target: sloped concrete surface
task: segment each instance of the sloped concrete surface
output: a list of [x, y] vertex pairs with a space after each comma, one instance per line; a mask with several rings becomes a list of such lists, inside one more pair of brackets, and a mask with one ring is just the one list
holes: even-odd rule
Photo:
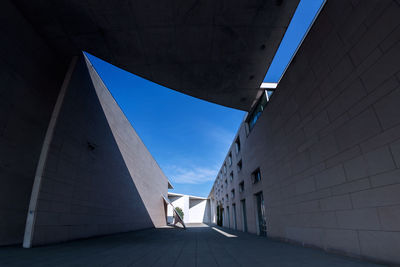
[[[42, 184], [39, 192], [37, 212], [33, 236], [33, 245], [47, 244], [88, 237], [148, 228], [166, 224], [162, 195], [167, 195], [168, 181], [129, 123], [105, 86], [101, 87], [101, 94], [98, 95], [98, 87], [101, 80], [92, 69], [90, 72], [83, 56], [81, 56], [72, 75], [60, 113], [46, 163]], [[128, 135], [124, 139], [123, 134]]]
[[163, 172], [134, 129], [129, 121], [126, 117], [92, 65], [89, 60], [85, 57], [88, 70], [104, 113], [125, 164], [131, 178], [138, 192], [155, 227], [165, 226], [166, 222], [166, 215], [164, 212], [164, 201], [162, 196], [167, 196], [168, 180]]

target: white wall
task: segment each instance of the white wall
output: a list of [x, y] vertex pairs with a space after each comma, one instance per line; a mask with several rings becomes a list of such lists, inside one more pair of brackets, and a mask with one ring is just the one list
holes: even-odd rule
[[[191, 198], [187, 195], [177, 196], [173, 195], [169, 195], [169, 199], [174, 207], [178, 207], [182, 209], [184, 213], [184, 217], [183, 219], [185, 223], [210, 223], [210, 208], [208, 202], [210, 200], [204, 199], [199, 199]], [[167, 212], [168, 219], [168, 223], [173, 223], [173, 211], [171, 206], [169, 204]]]
[[193, 223], [202, 223], [205, 216], [205, 215], [207, 200], [189, 199], [189, 205], [190, 209], [189, 210], [190, 218], [190, 222]]
[[[186, 224], [187, 222], [188, 224], [190, 215], [189, 214], [189, 197], [186, 195], [182, 195], [184, 196], [169, 196], [169, 199], [174, 207], [176, 208], [177, 207], [181, 208], [184, 213], [184, 217], [183, 219]], [[168, 211], [167, 215], [170, 223], [171, 219], [172, 221], [173, 213], [172, 208], [169, 204], [168, 207]]]

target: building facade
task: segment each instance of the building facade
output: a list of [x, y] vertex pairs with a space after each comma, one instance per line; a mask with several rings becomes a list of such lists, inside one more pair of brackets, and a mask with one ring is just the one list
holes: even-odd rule
[[[82, 54], [71, 61], [50, 119], [42, 146], [37, 150], [38, 158], [37, 166], [28, 170], [36, 172], [30, 179], [16, 179], [12, 182], [22, 188], [30, 186], [31, 190], [10, 192], [1, 196], [8, 205], [3, 205], [2, 220], [0, 230], [0, 245], [23, 243], [23, 247], [28, 247], [102, 235], [162, 226], [166, 226], [166, 205], [163, 199], [166, 195], [170, 183], [147, 149], [87, 58]], [[10, 162], [8, 168], [18, 169], [18, 162]], [[21, 174], [28, 169], [19, 166]], [[17, 156], [15, 151], [10, 154], [11, 158]], [[3, 182], [7, 179], [7, 175], [1, 176]], [[11, 132], [12, 123], [6, 127]]]
[[[221, 9], [216, 16], [227, 25], [234, 25], [239, 13], [244, 26], [254, 27], [252, 31], [233, 35], [213, 23], [203, 26], [215, 20], [209, 15], [215, 14], [215, 1], [209, 0], [193, 9], [190, 3], [175, 6], [165, 5], [165, 1], [135, 2], [122, 0], [87, 3], [78, 0], [40, 1], [5, 0], [0, 2], [0, 19], [2, 38], [0, 47], [0, 245], [23, 244], [28, 246], [151, 227], [165, 224], [166, 214], [162, 196], [167, 197], [168, 181], [109, 93], [96, 94], [106, 91], [91, 67], [82, 60], [82, 50], [125, 70], [172, 89], [219, 104], [245, 110], [249, 109], [259, 89], [258, 85], [271, 61], [299, 0], [289, 0], [278, 6], [274, 1], [255, 4], [259, 15], [255, 20], [252, 13], [241, 13], [248, 1], [229, 6], [229, 13]], [[245, 37], [251, 37], [251, 44], [239, 53], [233, 53]], [[258, 65], [236, 64], [231, 62], [248, 62], [247, 58], [258, 56]], [[65, 93], [64, 103], [57, 105], [62, 89]], [[258, 54], [259, 43], [267, 43], [262, 54]], [[257, 27], [265, 24], [264, 16], [270, 20], [267, 27]], [[81, 58], [72, 68], [71, 63], [75, 57]], [[214, 38], [213, 31], [222, 38]]]
[[184, 212], [183, 220], [185, 224], [196, 223], [211, 223], [210, 216], [210, 203], [209, 199], [201, 197], [181, 194], [174, 193], [168, 192], [168, 198], [172, 206], [168, 204], [167, 217], [167, 222], [170, 224], [174, 223], [173, 214], [173, 209], [178, 207]]
[[231, 228], [383, 262], [400, 263], [400, 223], [400, 5], [398, 0], [327, 0], [274, 92], [266, 92], [260, 87], [299, 1], [228, 1], [221, 4], [206, 0], [200, 5], [165, 5], [165, 1], [105, 1], [88, 4], [78, 0], [48, 1], [5, 0], [0, 2], [1, 33], [0, 56], [0, 246], [24, 243], [25, 247], [166, 225], [167, 208], [164, 201], [167, 196], [168, 181], [82, 52], [86, 51], [130, 72], [177, 91], [215, 103], [249, 112], [230, 148], [210, 194], [210, 217], [213, 223]]
[[328, 1], [325, 5], [272, 96], [262, 109], [253, 108], [239, 129], [216, 179], [210, 195], [213, 222], [231, 228], [316, 247], [358, 257], [390, 262], [400, 262], [400, 215], [400, 65], [400, 22], [398, 18], [400, 7], [398, 2], [373, 2]]

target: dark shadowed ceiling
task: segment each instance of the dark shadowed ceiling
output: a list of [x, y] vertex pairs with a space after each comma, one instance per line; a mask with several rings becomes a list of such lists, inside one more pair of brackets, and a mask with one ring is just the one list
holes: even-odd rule
[[53, 49], [66, 58], [79, 53], [83, 50], [132, 73], [177, 91], [218, 104], [248, 111], [261, 91], [259, 87], [263, 79], [299, 1], [299, 0], [122, 0], [59, 0], [55, 1], [45, 0], [15, 0], [16, 5], [37, 31]]

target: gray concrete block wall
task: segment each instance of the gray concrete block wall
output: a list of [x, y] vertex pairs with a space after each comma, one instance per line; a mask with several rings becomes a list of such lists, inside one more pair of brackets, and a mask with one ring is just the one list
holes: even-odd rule
[[118, 105], [90, 62], [86, 60], [87, 65], [99, 99], [112, 131], [114, 137], [118, 145], [131, 177], [144, 203], [153, 223], [157, 227], [166, 225], [166, 215], [164, 211], [164, 201], [162, 196], [168, 197], [168, 180], [167, 178], [132, 126]]
[[61, 58], [57, 57], [15, 6], [9, 1], [5, 0], [0, 2], [0, 30], [2, 38], [0, 44], [0, 178], [0, 245], [17, 244], [22, 243], [31, 192], [37, 164], [42, 145], [52, 110], [62, 83], [67, 65]]
[[[256, 233], [255, 193], [262, 191], [265, 199], [268, 236], [314, 246], [328, 250], [379, 261], [399, 263], [400, 231], [400, 103], [400, 22], [398, 18], [400, 7], [398, 1], [328, 1], [318, 17], [267, 106], [254, 128], [248, 135], [243, 123], [238, 133], [242, 146], [239, 158], [234, 153], [233, 167], [242, 158], [243, 168], [238, 174], [234, 169], [235, 180], [217, 196], [218, 185], [214, 187], [213, 196], [217, 201], [234, 187], [238, 193], [238, 184], [245, 180], [245, 191], [223, 205], [230, 206], [234, 201], [239, 208], [240, 199], [246, 199], [249, 232]], [[251, 182], [251, 173], [259, 166], [263, 180], [254, 186]], [[241, 213], [239, 209], [237, 221], [241, 230]]]
[[[100, 79], [92, 80], [96, 73], [90, 72], [82, 55], [75, 67], [61, 110], [55, 130], [39, 194], [39, 199], [33, 237], [33, 245], [38, 245], [94, 236], [135, 230], [165, 225], [166, 217], [162, 200], [161, 191], [167, 192], [167, 180], [153, 159], [148, 157], [149, 153], [137, 136], [129, 135], [129, 139], [122, 145], [116, 140], [115, 131], [131, 133], [133, 129], [106, 88], [101, 88], [102, 92], [99, 98], [97, 87]], [[148, 180], [152, 187], [145, 192], [137, 185], [139, 180]], [[157, 200], [158, 206], [150, 205], [146, 197]], [[127, 150], [132, 156], [129, 160], [125, 159], [123, 150]], [[113, 117], [109, 116], [110, 111], [119, 116]], [[121, 125], [118, 121], [125, 121], [129, 123]], [[139, 163], [143, 169], [137, 168]]]

